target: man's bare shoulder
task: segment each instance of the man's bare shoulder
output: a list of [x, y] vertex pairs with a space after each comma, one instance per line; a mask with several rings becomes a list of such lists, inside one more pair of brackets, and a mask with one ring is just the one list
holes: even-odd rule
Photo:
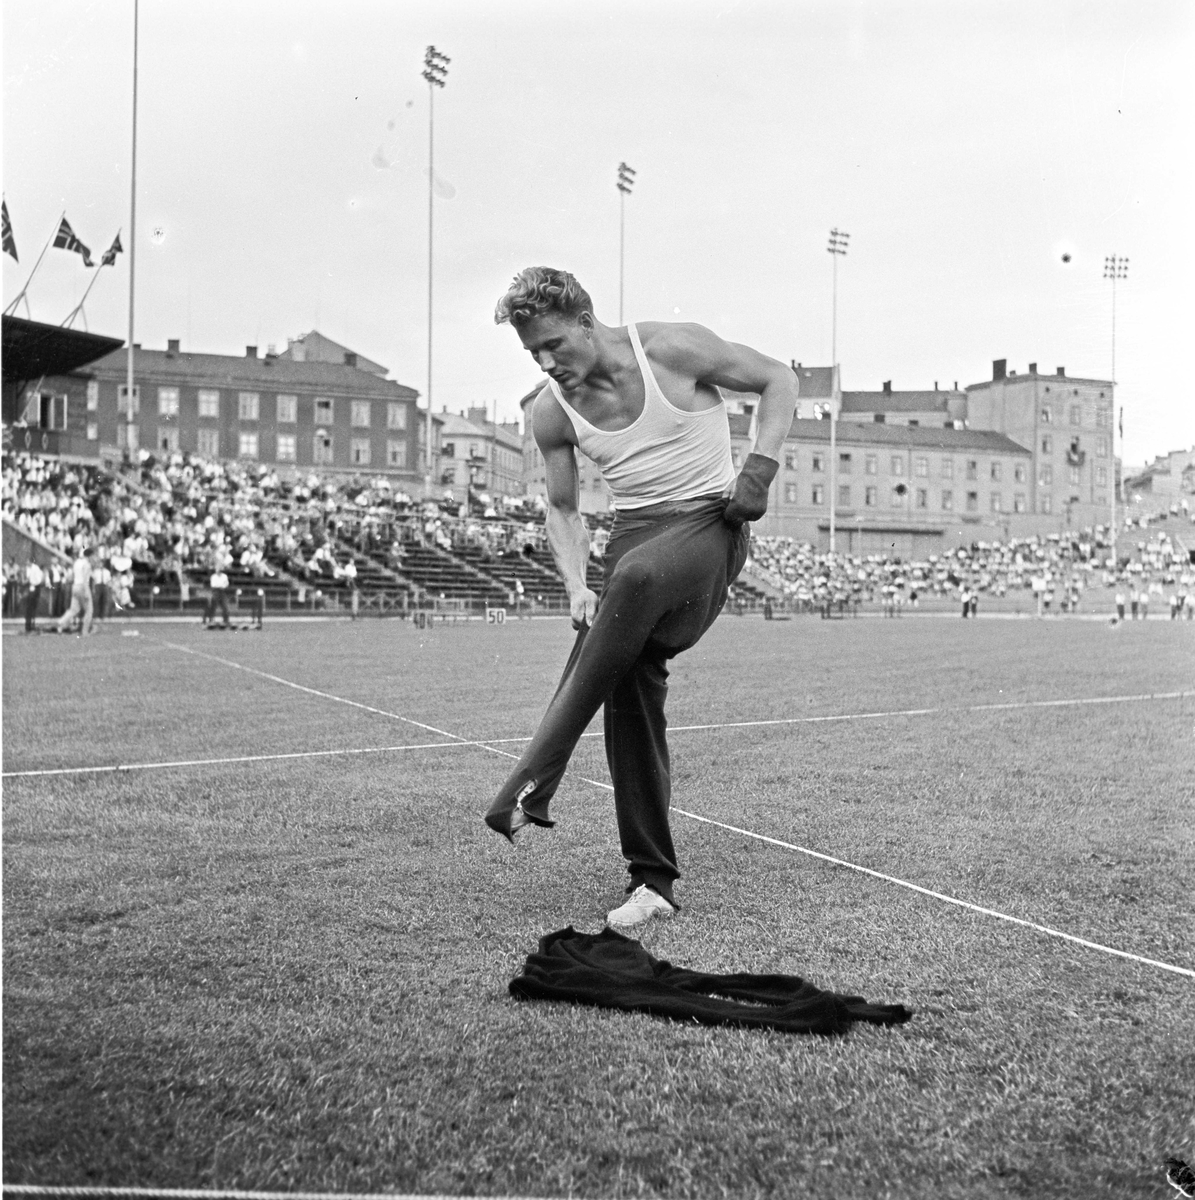
[[644, 351], [660, 361], [670, 364], [691, 361], [694, 355], [703, 355], [720, 350], [725, 344], [721, 338], [705, 326], [691, 322], [641, 322], [636, 325]]
[[533, 434], [541, 452], [565, 444], [572, 444], [575, 440], [575, 434], [571, 422], [553, 393], [550, 385], [545, 384], [533, 402], [531, 414]]

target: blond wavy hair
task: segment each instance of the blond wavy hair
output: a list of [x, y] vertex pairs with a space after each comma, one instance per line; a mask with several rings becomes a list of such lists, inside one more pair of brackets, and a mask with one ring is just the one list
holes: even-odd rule
[[525, 268], [516, 275], [510, 287], [497, 304], [495, 311], [495, 324], [511, 323], [516, 329], [535, 317], [551, 313], [575, 320], [583, 312], [594, 313], [590, 296], [570, 272], [542, 266]]

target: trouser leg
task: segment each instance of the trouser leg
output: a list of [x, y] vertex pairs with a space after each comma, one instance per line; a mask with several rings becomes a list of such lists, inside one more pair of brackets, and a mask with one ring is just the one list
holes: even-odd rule
[[631, 890], [645, 883], [675, 905], [671, 884], [680, 876], [668, 820], [671, 795], [669, 753], [666, 738], [665, 705], [668, 673], [664, 655], [649, 645], [614, 689], [605, 705], [604, 722], [607, 759], [614, 788], [616, 814], [622, 851], [628, 863]]
[[35, 626], [37, 611], [41, 587], [31, 587], [26, 598], [25, 611], [25, 626], [26, 632], [32, 632]]

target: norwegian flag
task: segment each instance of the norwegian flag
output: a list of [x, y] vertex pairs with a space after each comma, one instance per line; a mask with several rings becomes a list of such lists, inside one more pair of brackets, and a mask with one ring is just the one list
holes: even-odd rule
[[20, 262], [17, 252], [11, 224], [5, 200], [0, 200], [0, 213], [2, 213], [2, 251], [11, 254], [15, 261]]
[[120, 241], [120, 233], [118, 232], [111, 246], [102, 256], [100, 265], [115, 265], [116, 255], [124, 251]]
[[64, 215], [54, 239], [53, 244], [55, 248], [62, 248], [81, 254], [85, 267], [91, 268], [97, 265], [90, 259], [90, 249], [78, 239]]

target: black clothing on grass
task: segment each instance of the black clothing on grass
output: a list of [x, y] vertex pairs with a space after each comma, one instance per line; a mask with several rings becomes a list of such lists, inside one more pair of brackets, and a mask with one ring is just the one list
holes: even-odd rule
[[748, 553], [749, 527], [723, 520], [727, 499], [715, 496], [618, 513], [605, 550], [603, 586], [593, 627], [579, 631], [559, 685], [536, 732], [486, 816], [499, 829], [518, 803], [535, 824], [551, 826], [547, 810], [575, 747], [597, 710], [604, 705], [605, 746], [612, 779], [621, 846], [630, 874], [629, 891], [645, 883], [675, 905], [671, 884], [679, 875], [669, 824], [670, 766], [666, 735], [667, 660], [694, 645], [717, 617]]
[[902, 1005], [873, 1004], [860, 997], [824, 991], [795, 975], [709, 974], [692, 971], [652, 957], [639, 943], [608, 928], [596, 935], [578, 933], [571, 927], [541, 937], [538, 952], [528, 956], [522, 971], [509, 985], [510, 994], [518, 999], [554, 1000], [638, 1012], [704, 1024], [767, 1028], [792, 1033], [840, 1034], [857, 1021], [878, 1025], [903, 1024], [913, 1013]]

